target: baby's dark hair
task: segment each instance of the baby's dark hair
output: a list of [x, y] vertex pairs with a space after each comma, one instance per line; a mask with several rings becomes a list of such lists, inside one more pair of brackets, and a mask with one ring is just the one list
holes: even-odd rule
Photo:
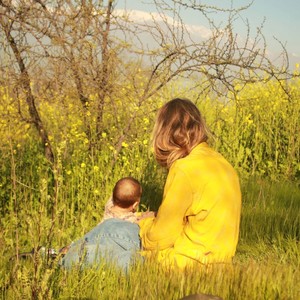
[[142, 189], [141, 185], [138, 180], [132, 177], [124, 177], [117, 182], [113, 190], [113, 199], [112, 197], [113, 204], [123, 208], [127, 208], [134, 204], [136, 202], [140, 200], [142, 193]]

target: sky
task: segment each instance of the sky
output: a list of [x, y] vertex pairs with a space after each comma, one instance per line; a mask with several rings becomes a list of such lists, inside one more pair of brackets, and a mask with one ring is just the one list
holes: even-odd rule
[[[254, 0], [250, 8], [240, 13], [241, 18], [236, 24], [235, 32], [241, 36], [246, 34], [245, 27], [243, 24], [243, 19], [249, 21], [252, 34], [253, 37], [257, 29], [265, 19], [263, 30], [263, 32], [266, 38], [269, 52], [271, 56], [276, 57], [280, 50], [280, 46], [274, 39], [274, 37], [284, 44], [289, 55], [291, 68], [295, 66], [296, 63], [300, 63], [300, 0]], [[151, 4], [152, 0], [118, 0], [116, 9], [125, 9], [149, 12], [154, 12], [154, 6]], [[183, 10], [181, 15], [184, 21], [187, 25], [202, 26], [201, 20], [197, 14], [193, 14], [190, 10], [188, 12]], [[227, 2], [229, 7], [231, 2], [230, 0], [199, 0], [196, 2], [206, 3], [212, 5], [224, 7]], [[250, 1], [244, 0], [233, 0], [234, 6], [246, 5]], [[221, 22], [221, 14], [216, 14], [215, 19]]]
[[300, 0], [256, 0], [253, 4], [244, 14], [248, 17], [250, 21], [262, 20], [265, 16], [266, 19], [264, 29], [265, 34], [267, 38], [271, 40], [274, 36], [280, 40], [284, 44], [285, 44], [289, 54], [300, 61], [300, 33], [299, 35], [300, 27]]

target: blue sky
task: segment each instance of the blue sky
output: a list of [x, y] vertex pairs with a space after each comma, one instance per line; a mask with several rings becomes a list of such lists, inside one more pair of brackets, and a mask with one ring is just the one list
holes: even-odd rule
[[[300, 7], [300, 0], [254, 0], [254, 1], [251, 7], [241, 13], [241, 18], [248, 19], [251, 28], [252, 36], [254, 36], [257, 28], [266, 17], [264, 25], [263, 32], [267, 40], [268, 50], [274, 57], [279, 51], [279, 44], [272, 38], [275, 37], [285, 45], [290, 57], [291, 67], [300, 62]], [[153, 13], [154, 9], [151, 4], [146, 4], [153, 2], [150, 0], [141, 1], [133, 0], [118, 0], [117, 8], [125, 8], [132, 10], [139, 10]], [[201, 19], [199, 19], [199, 15], [188, 12], [182, 11], [182, 17], [187, 24], [202, 26]], [[231, 0], [202, 0], [198, 2], [214, 5], [221, 5], [224, 7], [226, 2], [230, 6]], [[235, 32], [243, 36], [246, 32], [242, 19], [236, 23]], [[244, 5], [250, 1], [245, 0], [233, 0], [234, 6]], [[221, 13], [215, 16], [216, 20], [221, 20]]]
[[289, 53], [298, 57], [299, 62], [300, 60], [300, 41], [299, 37], [300, 25], [300, 1], [296, 0], [256, 0], [253, 4], [248, 10], [243, 13], [248, 18], [250, 22], [256, 23], [266, 17], [264, 29], [265, 34], [268, 40], [272, 40], [273, 35], [274, 36], [284, 43]]

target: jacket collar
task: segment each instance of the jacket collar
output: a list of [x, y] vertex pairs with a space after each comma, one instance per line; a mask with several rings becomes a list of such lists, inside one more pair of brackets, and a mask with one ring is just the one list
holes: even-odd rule
[[197, 145], [191, 150], [190, 154], [196, 153], [196, 152], [200, 151], [205, 148], [209, 148], [208, 144], [205, 142], [203, 142]]

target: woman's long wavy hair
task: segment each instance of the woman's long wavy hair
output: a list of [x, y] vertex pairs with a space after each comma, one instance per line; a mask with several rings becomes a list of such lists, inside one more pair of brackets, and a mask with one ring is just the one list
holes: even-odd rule
[[158, 163], [164, 167], [170, 168], [173, 162], [188, 155], [194, 147], [202, 142], [206, 142], [208, 138], [208, 130], [199, 110], [191, 100], [177, 98], [168, 102], [163, 106], [162, 106], [158, 112], [157, 117], [152, 136], [155, 157]]

